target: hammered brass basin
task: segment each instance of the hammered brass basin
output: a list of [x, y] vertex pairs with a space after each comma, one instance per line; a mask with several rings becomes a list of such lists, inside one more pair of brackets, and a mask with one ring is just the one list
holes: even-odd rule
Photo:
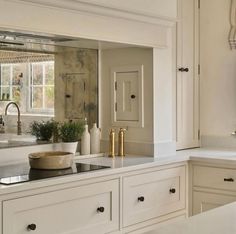
[[50, 151], [46, 152], [37, 152], [29, 154], [29, 161], [30, 167], [34, 169], [53, 170], [70, 168], [72, 166], [73, 158], [74, 155], [73, 154], [69, 152], [55, 151]]

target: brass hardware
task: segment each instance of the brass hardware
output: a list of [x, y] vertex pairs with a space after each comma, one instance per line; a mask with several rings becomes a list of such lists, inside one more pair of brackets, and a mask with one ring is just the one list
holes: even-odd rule
[[109, 152], [108, 156], [111, 157], [115, 157], [115, 130], [113, 129], [111, 129], [109, 136]]
[[5, 110], [5, 115], [7, 115], [7, 111], [9, 106], [11, 105], [15, 105], [17, 109], [18, 114], [17, 129], [17, 135], [21, 135], [22, 133], [21, 125], [20, 114], [20, 110], [18, 105], [16, 104], [18, 103], [13, 102], [9, 102], [6, 107]]
[[124, 141], [124, 136], [126, 129], [122, 128], [120, 128], [118, 135], [118, 156], [125, 156], [125, 152]]

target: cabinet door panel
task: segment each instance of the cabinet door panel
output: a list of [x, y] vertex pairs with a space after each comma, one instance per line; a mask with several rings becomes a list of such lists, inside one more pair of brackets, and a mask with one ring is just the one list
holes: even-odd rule
[[[139, 119], [138, 98], [138, 91], [139, 93], [138, 84], [138, 75], [139, 75], [137, 71], [132, 71], [134, 72], [123, 72], [117, 73], [116, 77], [117, 83], [116, 100], [117, 98], [117, 113], [116, 115], [117, 121], [138, 121]], [[134, 97], [136, 98], [131, 98]]]
[[[28, 225], [33, 224], [37, 225], [34, 233], [39, 234], [58, 234], [99, 233], [105, 233], [118, 230], [119, 226], [118, 218], [119, 216], [118, 202], [119, 204], [118, 189], [118, 181], [114, 180], [115, 181], [104, 182], [94, 185], [89, 185], [76, 188], [67, 189], [43, 194], [15, 199], [3, 202], [3, 234], [19, 234], [30, 233], [27, 229]], [[99, 208], [105, 208], [98, 211], [97, 209]]]
[[210, 193], [202, 192], [193, 192], [193, 215], [195, 215], [220, 206], [236, 201], [236, 197], [235, 196], [223, 195]]
[[[176, 133], [177, 149], [181, 149], [195, 147], [199, 146], [199, 86], [198, 63], [199, 65], [198, 44], [198, 25], [197, 0], [180, 0], [179, 3], [179, 10], [181, 13], [181, 19], [177, 25], [177, 94], [177, 129]], [[180, 70], [181, 69], [187, 69], [189, 70]]]
[[137, 223], [145, 221], [159, 216], [185, 208], [185, 167], [179, 167], [160, 171], [152, 172], [134, 176], [126, 177], [124, 178], [123, 191], [124, 198], [123, 199], [123, 222], [124, 226], [128, 226]]
[[236, 191], [236, 170], [234, 169], [221, 168], [202, 166], [193, 166], [193, 184], [194, 186], [205, 187], [210, 188], [227, 190], [232, 191]]

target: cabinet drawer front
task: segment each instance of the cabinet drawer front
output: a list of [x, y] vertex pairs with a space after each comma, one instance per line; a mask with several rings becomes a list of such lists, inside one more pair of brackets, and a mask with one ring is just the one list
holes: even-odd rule
[[[72, 234], [85, 233], [105, 233], [118, 230], [119, 228], [119, 198], [118, 194], [119, 190], [119, 185], [118, 180], [111, 180], [113, 181], [104, 182], [78, 187], [32, 196], [6, 201], [3, 202], [3, 234], [19, 234], [30, 233], [27, 229], [28, 225], [33, 224], [37, 225], [34, 233], [39, 234], [64, 234], [68, 233]], [[100, 211], [96, 210], [100, 207]]]
[[131, 225], [154, 218], [172, 212], [185, 208], [185, 167], [172, 168], [165, 170], [157, 171], [123, 178], [123, 192], [124, 196], [123, 201], [123, 225], [127, 226]]
[[211, 188], [228, 190], [235, 191], [236, 191], [236, 170], [232, 169], [219, 168], [204, 166], [194, 166], [193, 169], [193, 186], [207, 187]]

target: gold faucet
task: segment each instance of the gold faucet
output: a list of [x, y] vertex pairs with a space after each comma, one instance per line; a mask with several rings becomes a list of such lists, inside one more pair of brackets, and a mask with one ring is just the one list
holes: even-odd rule
[[21, 135], [22, 133], [21, 125], [20, 114], [20, 110], [18, 105], [16, 104], [18, 103], [13, 102], [9, 102], [6, 107], [5, 110], [5, 115], [7, 115], [7, 111], [9, 106], [11, 105], [15, 105], [17, 109], [18, 114], [17, 129], [17, 135]]
[[121, 157], [125, 156], [125, 152], [124, 141], [124, 136], [126, 129], [124, 128], [120, 128], [118, 135], [118, 156], [123, 156]]
[[115, 157], [115, 130], [113, 129], [110, 130], [109, 139], [109, 152], [108, 156], [111, 157]]

